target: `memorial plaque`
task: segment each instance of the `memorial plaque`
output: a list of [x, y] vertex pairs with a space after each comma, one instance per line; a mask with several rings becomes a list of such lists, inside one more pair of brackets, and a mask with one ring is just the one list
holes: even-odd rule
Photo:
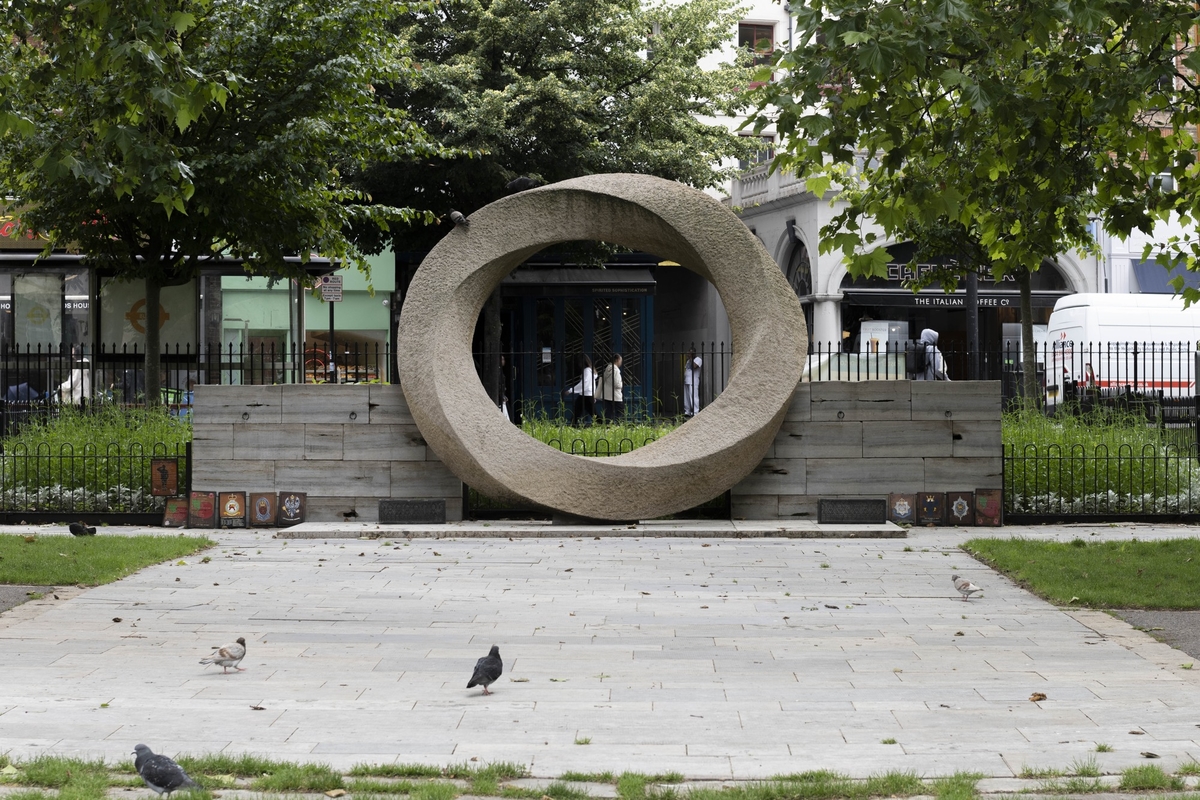
[[272, 527], [276, 524], [277, 508], [277, 499], [275, 493], [251, 493], [249, 503], [250, 524], [255, 527]]
[[824, 524], [883, 524], [887, 519], [887, 502], [882, 499], [820, 499], [818, 507], [818, 522]]
[[221, 492], [219, 496], [219, 527], [224, 528], [247, 528], [246, 513], [246, 492]]
[[976, 489], [975, 494], [975, 525], [980, 526], [989, 526], [996, 527], [1002, 525], [1001, 498], [1001, 489]]
[[916, 495], [909, 493], [891, 493], [888, 498], [888, 521], [899, 524], [912, 524], [916, 522]]
[[188, 501], [187, 497], [181, 496], [167, 497], [165, 501], [163, 523], [164, 527], [183, 528], [187, 526], [188, 522]]
[[192, 491], [190, 498], [188, 520], [188, 527], [195, 528], [215, 528], [217, 523], [217, 517], [216, 508], [217, 500], [215, 492], [208, 492]]
[[151, 496], [172, 496], [178, 494], [178, 458], [156, 458], [151, 460]]
[[305, 517], [306, 493], [292, 492], [279, 492], [277, 516], [277, 526], [286, 527], [302, 523]]
[[387, 499], [379, 501], [379, 520], [381, 524], [444, 524], [446, 520], [446, 505], [444, 499], [414, 500]]
[[970, 526], [975, 525], [974, 492], [948, 492], [946, 496], [946, 520], [948, 524]]
[[917, 523], [923, 525], [943, 525], [945, 514], [945, 493], [937, 492], [922, 492], [917, 494]]

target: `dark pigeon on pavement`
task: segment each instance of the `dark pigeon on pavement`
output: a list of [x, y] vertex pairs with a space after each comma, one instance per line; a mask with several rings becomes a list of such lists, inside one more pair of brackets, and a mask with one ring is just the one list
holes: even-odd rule
[[515, 193], [524, 191], [542, 186], [541, 182], [533, 178], [525, 176], [520, 176], [506, 184], [506, 189], [511, 193]]
[[153, 753], [148, 746], [139, 743], [134, 749], [136, 769], [146, 785], [160, 795], [169, 795], [174, 791], [181, 789], [201, 789], [199, 785], [194, 782], [176, 762], [167, 756]]
[[478, 685], [482, 686], [484, 695], [491, 694], [488, 687], [502, 675], [503, 664], [497, 646], [493, 644], [487, 656], [479, 658], [475, 666], [474, 672], [466, 688], [472, 688]]
[[461, 212], [452, 209], [449, 214], [451, 220], [456, 226], [469, 227], [469, 220]]
[[69, 524], [68, 528], [71, 534], [75, 536], [91, 536], [96, 534], [96, 528], [88, 526], [82, 522], [73, 522]]

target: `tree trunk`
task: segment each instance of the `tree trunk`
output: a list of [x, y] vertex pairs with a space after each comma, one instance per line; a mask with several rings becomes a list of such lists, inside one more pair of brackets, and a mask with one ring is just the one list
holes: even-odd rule
[[1015, 275], [1020, 291], [1020, 308], [1021, 322], [1023, 387], [1022, 408], [1033, 410], [1041, 407], [1041, 388], [1038, 381], [1036, 369], [1036, 354], [1033, 336], [1032, 305], [1031, 300], [1031, 272], [1022, 269]]
[[154, 407], [161, 404], [161, 345], [159, 312], [162, 286], [158, 276], [152, 272], [145, 277], [145, 331], [144, 338], [145, 350], [144, 354], [146, 403], [147, 407]]
[[501, 334], [500, 291], [497, 287], [484, 306], [484, 357], [483, 368], [484, 388], [494, 404], [499, 405], [501, 401], [500, 368]]

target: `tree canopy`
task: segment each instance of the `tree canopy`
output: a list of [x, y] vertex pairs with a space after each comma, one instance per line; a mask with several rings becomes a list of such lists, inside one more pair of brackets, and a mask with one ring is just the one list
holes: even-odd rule
[[[284, 258], [315, 253], [364, 265], [354, 239], [356, 230], [411, 221], [419, 212], [372, 203], [349, 179], [371, 164], [429, 155], [438, 151], [403, 112], [384, 103], [375, 86], [403, 83], [413, 68], [397, 38], [386, 30], [398, 7], [369, 0], [334, 0], [316, 5], [298, 0], [9, 0], [3, 27], [7, 46], [0, 57], [0, 187], [22, 204], [21, 223], [49, 238], [48, 248], [69, 244], [82, 250], [90, 263], [121, 276], [146, 281], [147, 358], [158, 358], [158, 289], [188, 281], [216, 256], [242, 258], [249, 273], [304, 278], [302, 267]], [[158, 401], [158, 369], [147, 368], [147, 399]]]
[[796, 171], [818, 195], [834, 186], [848, 204], [823, 231], [822, 252], [842, 252], [853, 275], [881, 274], [888, 256], [879, 245], [902, 238], [918, 242], [920, 256], [954, 258], [970, 250], [959, 269], [981, 262], [996, 277], [1012, 274], [1022, 288], [1027, 394], [1035, 395], [1028, 274], [1072, 248], [1094, 249], [1093, 224], [1097, 221], [1120, 237], [1136, 228], [1149, 232], [1157, 219], [1172, 212], [1192, 213], [1194, 200], [1179, 189], [1195, 181], [1195, 127], [1200, 99], [1192, 70], [1199, 65], [1194, 47], [1195, 5], [1181, 0], [1033, 0], [1002, 4], [989, 0], [814, 0], [796, 10], [795, 48], [776, 60], [783, 77], [762, 88], [756, 125], [776, 124], [783, 142], [774, 167]]
[[[385, 90], [394, 106], [404, 109], [445, 146], [472, 153], [473, 157], [439, 157], [387, 164], [370, 172], [367, 183], [375, 199], [397, 205], [429, 208], [443, 216], [452, 208], [468, 213], [506, 194], [506, 184], [520, 175], [547, 183], [587, 174], [629, 171], [676, 179], [700, 188], [715, 186], [728, 176], [729, 159], [747, 155], [755, 146], [713, 118], [744, 105], [749, 66], [732, 63], [707, 69], [699, 64], [729, 43], [738, 18], [733, 0], [696, 0], [642, 3], [638, 0], [443, 0], [431, 7], [415, 6], [395, 23], [419, 67]], [[445, 234], [445, 228], [393, 229], [398, 250], [425, 250]]]

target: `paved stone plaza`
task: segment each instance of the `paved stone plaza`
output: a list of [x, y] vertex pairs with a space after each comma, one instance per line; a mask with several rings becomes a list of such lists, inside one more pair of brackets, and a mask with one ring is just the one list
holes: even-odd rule
[[[138, 741], [164, 753], [243, 752], [350, 767], [357, 762], [446, 763], [503, 760], [525, 763], [537, 777], [568, 771], [676, 770], [691, 778], [754, 778], [818, 768], [860, 776], [900, 768], [931, 776], [963, 770], [1010, 778], [1026, 767], [1059, 767], [1093, 756], [1107, 773], [1144, 761], [1143, 750], [1159, 754], [1166, 769], [1200, 754], [1200, 673], [1179, 668], [1192, 659], [1099, 612], [1064, 614], [965, 556], [955, 545], [982, 530], [911, 530], [908, 540], [673, 538], [274, 539], [271, 532], [211, 532], [220, 546], [186, 562], [151, 567], [124, 581], [88, 590], [70, 589], [1, 614], [0, 750], [20, 759], [43, 751], [124, 760]], [[997, 533], [1091, 539], [1195, 535], [1192, 528], [1107, 527], [1003, 530]], [[498, 643], [506, 668], [491, 697], [464, 688], [475, 660]], [[249, 644], [243, 673], [225, 675], [197, 663], [210, 649], [240, 636]], [[953, 571], [984, 587], [984, 597], [962, 603], [950, 584]], [[1114, 753], [1094, 753], [1097, 742], [1112, 745]]]

